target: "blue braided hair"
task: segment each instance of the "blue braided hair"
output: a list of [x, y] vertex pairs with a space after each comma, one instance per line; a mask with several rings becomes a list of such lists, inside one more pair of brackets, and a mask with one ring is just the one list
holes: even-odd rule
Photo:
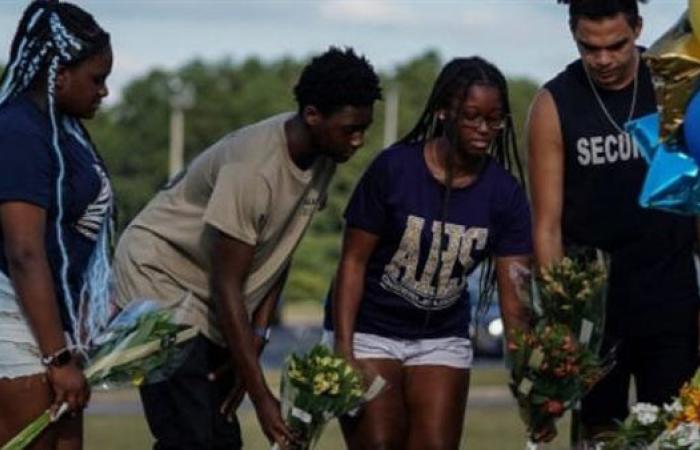
[[35, 0], [27, 7], [20, 21], [11, 46], [10, 59], [0, 81], [0, 108], [19, 95], [34, 89], [45, 89], [48, 110], [52, 131], [52, 146], [58, 171], [55, 182], [57, 205], [55, 228], [60, 255], [59, 279], [60, 289], [73, 333], [74, 344], [80, 349], [84, 349], [106, 324], [109, 316], [109, 256], [113, 231], [113, 205], [109, 206], [108, 219], [103, 220], [77, 299], [71, 291], [68, 279], [69, 261], [61, 225], [64, 214], [64, 182], [66, 171], [63, 154], [59, 141], [60, 131], [71, 136], [101, 161], [87, 131], [78, 118], [58, 113], [55, 101], [56, 76], [59, 66], [72, 67], [110, 48], [110, 38], [89, 13], [72, 4], [55, 0]]

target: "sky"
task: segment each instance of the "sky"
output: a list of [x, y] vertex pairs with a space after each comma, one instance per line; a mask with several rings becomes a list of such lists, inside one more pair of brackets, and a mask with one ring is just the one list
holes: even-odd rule
[[[323, 51], [330, 45], [351, 46], [369, 58], [378, 69], [390, 71], [397, 65], [430, 49], [436, 50], [445, 58], [478, 54], [494, 62], [509, 76], [526, 76], [543, 83], [577, 56], [568, 28], [566, 7], [557, 4], [555, 0], [71, 0], [92, 13], [103, 27], [111, 33], [115, 59], [110, 84], [113, 102], [118, 99], [120, 89], [129, 81], [155, 67], [174, 69], [196, 58], [212, 61], [228, 58], [239, 61], [253, 55], [268, 60], [286, 56], [304, 58]], [[648, 46], [675, 22], [687, 7], [689, 0], [653, 0], [640, 8], [645, 21], [640, 43]], [[6, 61], [17, 23], [27, 0], [0, 0], [0, 61]]]

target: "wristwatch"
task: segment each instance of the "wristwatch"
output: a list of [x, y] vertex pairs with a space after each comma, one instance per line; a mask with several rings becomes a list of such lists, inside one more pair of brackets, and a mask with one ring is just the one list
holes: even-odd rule
[[253, 328], [253, 332], [254, 336], [260, 337], [265, 343], [269, 342], [271, 334], [271, 328], [267, 327], [259, 326], [254, 326]]
[[65, 347], [57, 351], [52, 354], [41, 357], [41, 362], [44, 366], [49, 367], [61, 367], [67, 364], [71, 361], [72, 357], [72, 353], [68, 347]]

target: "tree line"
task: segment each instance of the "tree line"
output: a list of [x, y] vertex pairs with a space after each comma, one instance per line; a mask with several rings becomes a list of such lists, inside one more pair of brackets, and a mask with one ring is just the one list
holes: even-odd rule
[[[168, 162], [171, 80], [176, 77], [195, 90], [195, 103], [186, 111], [185, 132], [185, 162], [189, 161], [228, 132], [277, 113], [295, 109], [292, 89], [306, 61], [289, 58], [266, 61], [252, 57], [242, 61], [227, 59], [216, 61], [193, 60], [174, 71], [154, 69], [125, 85], [120, 100], [99, 112], [95, 119], [86, 123], [113, 179], [118, 207], [118, 229], [122, 230], [168, 180]], [[295, 255], [291, 274], [283, 295], [287, 301], [320, 301], [326, 294], [339, 257], [344, 206], [359, 176], [383, 146], [384, 104], [380, 101], [375, 107], [374, 123], [367, 135], [365, 145], [350, 162], [340, 166], [330, 189], [326, 208], [318, 214]], [[380, 75], [385, 92], [392, 86], [399, 90], [398, 136], [405, 134], [417, 119], [429, 94], [430, 89], [444, 61], [436, 51], [428, 51]], [[523, 134], [522, 130], [528, 106], [538, 86], [529, 79], [509, 79], [510, 98], [521, 150]]]

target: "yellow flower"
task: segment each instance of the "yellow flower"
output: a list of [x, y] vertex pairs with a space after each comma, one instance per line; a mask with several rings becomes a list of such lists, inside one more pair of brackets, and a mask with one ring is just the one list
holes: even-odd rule
[[562, 284], [558, 282], [553, 282], [545, 285], [545, 288], [547, 292], [551, 295], [558, 295], [562, 297], [567, 298], [568, 296]]
[[132, 379], [132, 383], [134, 385], [132, 386], [139, 387], [142, 385], [145, 378], [146, 377], [142, 374], [139, 374]]
[[362, 396], [363, 394], [362, 390], [358, 388], [356, 388], [351, 390], [351, 395], [358, 398]]
[[588, 299], [591, 295], [592, 291], [589, 288], [585, 287], [579, 291], [576, 296], [576, 299], [580, 301], [584, 301]]
[[340, 367], [343, 362], [344, 362], [343, 359], [339, 358], [332, 358], [330, 365], [330, 367], [335, 368], [336, 368]]
[[302, 382], [304, 379], [303, 375], [300, 370], [292, 369], [288, 371], [288, 375], [290, 379]]
[[331, 384], [324, 373], [319, 373], [315, 375], [313, 382], [314, 386], [314, 394], [319, 395], [326, 392], [332, 387]]

